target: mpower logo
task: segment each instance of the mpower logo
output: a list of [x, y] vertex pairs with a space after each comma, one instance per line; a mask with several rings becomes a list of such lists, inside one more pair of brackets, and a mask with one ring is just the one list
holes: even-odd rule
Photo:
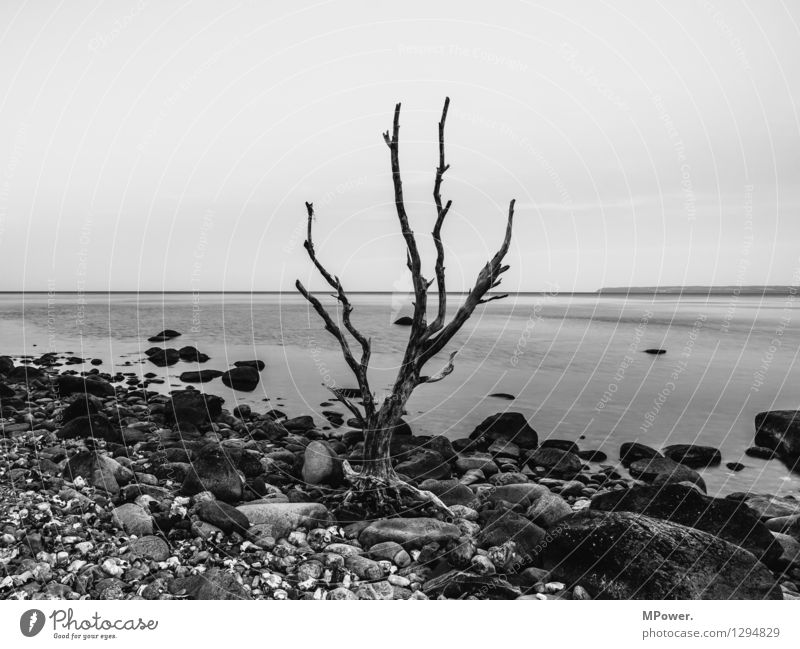
[[37, 609], [31, 609], [24, 612], [20, 618], [20, 630], [23, 635], [27, 637], [33, 637], [42, 631], [45, 623], [45, 616], [43, 612]]

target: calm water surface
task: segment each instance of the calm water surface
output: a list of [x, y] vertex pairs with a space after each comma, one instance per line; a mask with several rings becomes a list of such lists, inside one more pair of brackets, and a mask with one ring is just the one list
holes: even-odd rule
[[[753, 416], [763, 409], [800, 407], [797, 387], [800, 382], [800, 323], [792, 303], [783, 297], [706, 297], [520, 296], [482, 306], [451, 346], [459, 349], [455, 371], [444, 381], [419, 388], [409, 404], [409, 421], [416, 432], [463, 438], [486, 416], [507, 409], [523, 412], [541, 437], [577, 440], [582, 449], [602, 449], [615, 461], [620, 443], [637, 440], [657, 448], [670, 443], [701, 443], [721, 448], [724, 462], [741, 461], [748, 467], [737, 474], [720, 467], [703, 471], [710, 492], [750, 490], [774, 493], [798, 492], [800, 476], [790, 474], [781, 463], [744, 457], [743, 452], [753, 442]], [[206, 390], [223, 396], [229, 409], [239, 403], [283, 409], [291, 415], [310, 413], [322, 424], [321, 403], [331, 395], [322, 384], [355, 385], [334, 341], [301, 297], [293, 295], [205, 294], [20, 295], [0, 294], [0, 353], [13, 355], [71, 351], [82, 357], [103, 359], [100, 369], [158, 373], [169, 381], [160, 390], [180, 388], [179, 373], [197, 366], [182, 362], [163, 370], [140, 360], [149, 336], [167, 327], [183, 332], [170, 346], [195, 345], [213, 358], [201, 367], [226, 370], [235, 360], [260, 358], [268, 364], [256, 393], [233, 392], [216, 380], [204, 386]], [[403, 299], [387, 294], [353, 295], [354, 321], [373, 341], [372, 388], [380, 394], [391, 384], [409, 331], [390, 322], [409, 311]], [[665, 356], [650, 356], [641, 351], [655, 346], [668, 350]], [[514, 402], [487, 396], [495, 392], [512, 393]], [[446, 356], [428, 367], [432, 373], [446, 360]], [[451, 295], [451, 312], [462, 298]]]

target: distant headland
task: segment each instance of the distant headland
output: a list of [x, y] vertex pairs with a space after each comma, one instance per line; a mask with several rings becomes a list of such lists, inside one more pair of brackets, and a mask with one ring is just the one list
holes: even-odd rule
[[800, 290], [800, 287], [785, 285], [759, 285], [737, 286], [655, 286], [633, 287], [604, 287], [598, 290], [597, 294], [606, 295], [691, 295], [709, 296], [713, 295], [722, 296], [740, 295], [753, 296], [776, 296], [797, 295]]

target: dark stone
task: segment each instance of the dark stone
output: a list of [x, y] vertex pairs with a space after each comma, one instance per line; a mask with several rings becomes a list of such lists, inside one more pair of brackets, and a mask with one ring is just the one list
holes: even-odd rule
[[204, 501], [198, 505], [196, 512], [199, 518], [204, 521], [219, 528], [226, 534], [237, 532], [242, 535], [245, 535], [250, 525], [249, 521], [243, 513], [234, 507], [224, 502], [216, 501]]
[[422, 591], [430, 598], [436, 598], [442, 596], [449, 599], [460, 599], [470, 595], [478, 595], [481, 599], [500, 600], [506, 600], [515, 599], [522, 594], [520, 590], [502, 577], [495, 575], [479, 575], [469, 572], [457, 570], [452, 570], [426, 581]]
[[662, 355], [667, 353], [665, 349], [655, 348], [649, 348], [651, 349], [646, 349], [645, 348], [644, 353], [652, 355]]
[[0, 356], [0, 375], [5, 375], [12, 371], [15, 367], [14, 362], [9, 356]]
[[546, 448], [542, 447], [533, 451], [528, 458], [528, 464], [546, 469], [546, 476], [564, 479], [572, 479], [581, 471], [582, 465], [580, 458], [573, 453], [556, 448]]
[[260, 375], [257, 369], [247, 366], [236, 367], [222, 374], [221, 379], [224, 385], [235, 390], [251, 392], [256, 389], [260, 379]]
[[661, 453], [649, 446], [636, 442], [626, 442], [621, 445], [620, 450], [620, 460], [624, 467], [628, 467], [634, 462], [638, 460], [663, 457]]
[[566, 517], [550, 532], [552, 536], [543, 553], [544, 567], [551, 570], [555, 579], [570, 585], [581, 585], [597, 599], [782, 599], [782, 593], [773, 574], [749, 552], [724, 540], [693, 528], [628, 512], [602, 512], [589, 509]]
[[720, 451], [713, 447], [688, 444], [675, 444], [663, 448], [662, 453], [665, 457], [669, 458], [676, 462], [683, 464], [692, 468], [700, 468], [719, 465], [722, 459]]
[[115, 392], [114, 387], [102, 378], [94, 376], [82, 376], [62, 374], [56, 378], [56, 387], [60, 395], [68, 395], [76, 393], [85, 393], [100, 397], [114, 396]]
[[496, 398], [506, 400], [514, 400], [515, 396], [511, 394], [507, 393], [493, 393], [489, 395], [487, 395], [491, 398]]
[[220, 416], [224, 399], [215, 395], [208, 395], [193, 389], [173, 392], [170, 400], [165, 406], [165, 418], [167, 422], [179, 424], [185, 422], [197, 426], [209, 421], [213, 421]]
[[174, 365], [180, 360], [180, 356], [179, 351], [173, 348], [166, 349], [158, 349], [153, 353], [148, 355], [148, 360], [157, 366], [162, 367]]
[[408, 316], [403, 316], [394, 321], [394, 325], [407, 326], [411, 326], [413, 323], [413, 318]]
[[180, 333], [174, 330], [167, 329], [147, 339], [150, 342], [163, 342], [172, 339], [181, 335]]
[[756, 435], [755, 440], [756, 445], [774, 450], [782, 459], [792, 466], [796, 465], [800, 460], [800, 410], [777, 410], [758, 413], [755, 418]]
[[84, 396], [78, 398], [73, 401], [62, 410], [60, 414], [62, 425], [79, 417], [85, 417], [98, 413], [97, 407], [93, 401]]
[[211, 491], [218, 499], [232, 503], [240, 501], [242, 497], [242, 482], [236, 469], [221, 447], [214, 445], [209, 445], [201, 451], [191, 465], [191, 470], [184, 480], [181, 490], [184, 495], [193, 495], [203, 491]]
[[308, 415], [301, 415], [287, 420], [283, 422], [283, 426], [286, 430], [296, 432], [303, 432], [311, 430], [314, 428], [314, 421], [312, 417]]
[[179, 590], [185, 590], [186, 595], [189, 599], [198, 600], [248, 600], [252, 599], [246, 590], [236, 579], [235, 575], [220, 568], [212, 568], [203, 573], [175, 580], [173, 588]]
[[525, 416], [517, 412], [504, 412], [490, 416], [480, 423], [470, 435], [469, 439], [475, 441], [481, 450], [485, 450], [495, 440], [512, 442], [525, 449], [532, 449], [538, 447], [538, 436], [535, 430], [530, 427]]
[[0, 383], [0, 398], [12, 398], [16, 396], [16, 392], [3, 383]]
[[112, 441], [119, 438], [118, 434], [112, 426], [110, 420], [103, 414], [98, 413], [90, 415], [77, 417], [68, 421], [56, 432], [56, 436], [60, 439], [87, 438], [97, 438]]
[[182, 382], [191, 383], [202, 383], [210, 381], [223, 375], [222, 371], [211, 369], [204, 369], [197, 371], [187, 371], [182, 373], [179, 378]]
[[541, 441], [540, 446], [542, 448], [554, 448], [566, 451], [578, 455], [580, 450], [577, 444], [571, 441], [558, 439], [546, 439]]
[[207, 355], [200, 352], [194, 346], [184, 346], [178, 350], [179, 358], [184, 361], [202, 363], [210, 359]]
[[439, 479], [448, 478], [451, 472], [449, 464], [445, 460], [440, 454], [434, 451], [425, 449], [417, 449], [411, 456], [396, 465], [395, 470], [399, 473], [407, 476], [415, 480]]
[[780, 556], [780, 550], [774, 544], [771, 532], [760, 520], [759, 516], [743, 502], [705, 496], [692, 487], [679, 484], [669, 484], [657, 487], [636, 485], [627, 490], [611, 491], [593, 496], [590, 508], [605, 511], [624, 511], [641, 514], [698, 529], [718, 537], [752, 552], [758, 558], [771, 566]]
[[[264, 370], [266, 366], [265, 362], [261, 360], [245, 360], [243, 361], [236, 361], [234, 364], [235, 367], [250, 367], [254, 368], [259, 372]], [[360, 397], [360, 391], [359, 394]]]
[[776, 453], [773, 449], [759, 446], [754, 446], [746, 449], [745, 454], [746, 456], [767, 460], [775, 459]]
[[589, 450], [585, 451], [579, 451], [578, 456], [581, 460], [598, 463], [607, 461], [607, 456], [604, 452], [597, 450]]
[[705, 492], [706, 488], [705, 482], [699, 474], [691, 468], [664, 457], [654, 457], [656, 458], [638, 460], [630, 465], [629, 472], [635, 478], [648, 482], [671, 483], [688, 482], [696, 484]]
[[547, 532], [537, 525], [522, 516], [511, 511], [503, 510], [498, 510], [488, 519], [487, 524], [477, 537], [477, 542], [480, 548], [488, 548], [494, 546], [499, 546], [508, 541], [514, 541], [520, 553], [531, 558], [535, 557], [542, 548]]
[[45, 378], [45, 372], [35, 367], [24, 364], [25, 365], [16, 366], [7, 373], [7, 379], [12, 382], [18, 383], [22, 382], [27, 383], [34, 380]]
[[736, 472], [743, 471], [746, 467], [742, 464], [738, 462], [728, 462], [730, 463], [726, 463], [726, 467], [730, 470]]
[[476, 497], [472, 490], [467, 486], [455, 479], [441, 480], [426, 480], [420, 484], [420, 488], [430, 492], [439, 497], [446, 506], [459, 505], [469, 505], [475, 501]]

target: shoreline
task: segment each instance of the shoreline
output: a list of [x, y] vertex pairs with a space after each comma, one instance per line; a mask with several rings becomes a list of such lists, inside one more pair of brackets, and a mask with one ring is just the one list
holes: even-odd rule
[[[358, 466], [362, 432], [347, 425], [346, 414], [333, 403], [324, 404], [326, 422], [273, 410], [261, 414], [245, 404], [226, 411], [221, 399], [190, 388], [165, 395], [150, 391], [134, 377], [93, 374], [83, 377], [57, 371], [63, 357], [48, 354], [25, 367], [2, 361], [3, 453], [0, 459], [2, 524], [0, 547], [7, 574], [0, 584], [0, 598], [129, 598], [421, 599], [442, 597], [556, 599], [695, 597], [794, 598], [800, 588], [800, 499], [737, 493], [711, 499], [698, 472], [643, 445], [630, 445], [622, 463], [564, 441], [540, 440], [521, 414], [507, 413], [490, 416], [467, 437], [414, 436], [409, 429], [396, 431], [392, 447], [398, 473], [441, 498], [453, 512], [452, 521], [436, 520], [424, 508], [385, 520], [365, 520], [343, 506], [342, 461]], [[693, 564], [705, 555], [759, 575], [747, 585], [704, 583], [700, 565], [683, 585], [661, 576], [653, 584], [626, 583], [625, 572], [642, 566], [615, 565], [597, 555], [595, 566], [618, 575], [615, 590], [583, 576], [586, 544], [623, 525], [625, 531], [614, 542], [672, 544], [671, 555]], [[684, 449], [684, 463], [697, 463], [696, 450]], [[626, 546], [616, 560], [628, 561], [632, 550]]]

